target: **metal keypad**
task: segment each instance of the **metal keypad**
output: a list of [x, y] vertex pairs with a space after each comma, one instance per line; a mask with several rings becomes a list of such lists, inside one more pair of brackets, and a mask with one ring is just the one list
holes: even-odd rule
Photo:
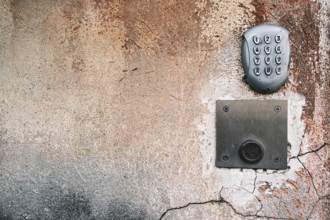
[[[271, 46], [267, 45], [263, 47], [266, 55], [270, 55], [272, 50]], [[265, 35], [264, 38], [264, 43], [269, 44], [271, 43], [271, 39], [270, 35]], [[271, 56], [265, 56], [264, 60], [266, 65], [270, 65], [271, 63]], [[282, 50], [281, 45], [277, 45], [275, 47], [275, 51], [277, 54], [281, 54]], [[268, 67], [265, 67], [265, 71], [266, 75], [270, 75], [272, 71], [271, 72], [272, 68], [270, 66], [266, 66]], [[280, 57], [279, 55], [275, 57], [275, 60], [276, 64], [280, 65], [281, 63], [281, 55]], [[259, 57], [255, 56], [257, 57], [254, 57], [254, 63], [259, 66], [261, 62]], [[260, 37], [259, 36], [255, 36], [252, 38], [257, 40], [253, 42], [256, 44], [260, 44], [260, 40], [259, 42]], [[281, 35], [277, 34], [274, 38], [274, 39], [278, 39], [276, 41], [277, 44], [280, 42], [281, 36]], [[256, 51], [254, 51], [256, 55], [259, 55], [260, 53], [259, 47], [255, 46], [254, 49]], [[277, 73], [280, 74], [281, 70]]]
[[277, 25], [265, 24], [267, 25], [260, 25], [252, 28], [243, 34], [242, 59], [243, 66], [246, 76], [246, 81], [250, 84], [252, 88], [259, 92], [266, 93], [270, 93], [276, 91], [284, 84], [288, 77], [288, 73], [290, 60], [290, 54], [289, 33], [285, 28]]

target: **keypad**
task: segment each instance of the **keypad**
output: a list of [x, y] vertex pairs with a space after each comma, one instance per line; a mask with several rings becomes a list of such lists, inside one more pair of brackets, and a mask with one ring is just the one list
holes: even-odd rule
[[255, 91], [262, 93], [271, 93], [276, 91], [287, 81], [291, 56], [289, 33], [287, 29], [278, 25], [270, 24], [263, 24], [251, 28], [243, 34], [242, 49], [242, 64], [245, 74], [245, 82], [249, 84]]
[[[267, 34], [263, 36], [253, 35], [255, 36], [252, 37], [254, 45], [253, 50], [254, 55], [253, 60], [255, 67], [253, 71], [256, 76], [260, 76], [261, 75], [261, 71], [259, 67], [262, 63], [263, 61], [266, 66], [264, 68], [264, 73], [268, 76], [269, 76], [274, 72], [276, 72], [276, 74], [280, 75], [282, 71], [281, 62], [282, 64], [282, 57], [281, 55], [282, 51], [282, 47], [280, 44], [282, 40], [282, 36], [280, 34], [272, 35]], [[261, 53], [263, 49], [264, 53]], [[273, 53], [271, 52], [274, 51]]]

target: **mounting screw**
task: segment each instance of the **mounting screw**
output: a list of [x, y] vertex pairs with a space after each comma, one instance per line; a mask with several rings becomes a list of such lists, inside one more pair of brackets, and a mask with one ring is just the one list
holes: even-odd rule
[[227, 155], [223, 155], [222, 159], [224, 160], [222, 161], [228, 161], [229, 160], [229, 156]]
[[281, 161], [281, 157], [279, 156], [278, 156], [273, 159], [275, 163], [277, 163]]
[[229, 106], [224, 106], [223, 109], [224, 112], [228, 112], [229, 110]]
[[274, 110], [277, 114], [278, 113], [281, 111], [281, 107], [279, 106], [275, 106]]

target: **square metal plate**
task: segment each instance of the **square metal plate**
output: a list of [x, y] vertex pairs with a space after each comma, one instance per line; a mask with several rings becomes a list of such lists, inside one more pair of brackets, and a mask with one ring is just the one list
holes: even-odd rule
[[216, 167], [235, 168], [275, 169], [287, 169], [287, 100], [218, 100], [216, 104]]

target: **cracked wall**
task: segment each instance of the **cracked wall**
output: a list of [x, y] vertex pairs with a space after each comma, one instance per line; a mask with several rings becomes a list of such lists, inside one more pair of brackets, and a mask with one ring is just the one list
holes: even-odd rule
[[[40, 1], [0, 0], [0, 7], [0, 187], [0, 219], [269, 219], [329, 219], [329, 123], [328, 119], [329, 99], [329, 3], [325, 0], [311, 1], [249, 0], [221, 1], [217, 0], [171, 1], [130, 1], [82, 0], [74, 1], [44, 0]], [[288, 169], [283, 171], [261, 170], [219, 169], [215, 167], [215, 102], [219, 99], [288, 99]], [[261, 23], [277, 23], [289, 29], [292, 49], [291, 67], [287, 83], [277, 93], [266, 95], [255, 94], [242, 80], [243, 74], [240, 58], [241, 34], [249, 28]]]

